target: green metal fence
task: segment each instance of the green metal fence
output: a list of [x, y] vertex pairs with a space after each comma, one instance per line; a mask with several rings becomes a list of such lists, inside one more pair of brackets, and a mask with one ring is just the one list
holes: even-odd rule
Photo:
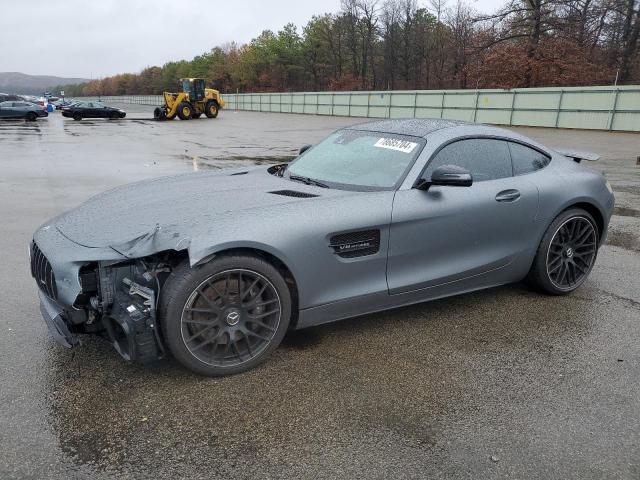
[[[503, 125], [629, 131], [640, 131], [640, 86], [605, 87], [536, 88], [526, 89], [441, 90], [346, 92], [263, 93], [241, 94], [225, 94], [226, 109], [269, 112], [380, 118], [444, 118]], [[162, 96], [134, 96], [130, 97], [102, 97], [102, 101], [162, 105]]]

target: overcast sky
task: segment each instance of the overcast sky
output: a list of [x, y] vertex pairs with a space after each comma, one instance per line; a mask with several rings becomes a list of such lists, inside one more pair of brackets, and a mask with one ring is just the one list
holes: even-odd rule
[[[233, 0], [229, 1], [209, 0], [0, 0], [3, 19], [0, 31], [0, 71], [15, 71], [31, 74], [94, 78], [125, 72], [137, 72], [147, 66], [160, 65], [172, 60], [189, 59], [218, 45], [233, 41], [245, 43], [265, 29], [277, 30], [290, 21], [301, 27], [315, 14], [338, 11], [341, 0]], [[503, 0], [467, 0], [473, 7], [482, 12], [491, 12], [502, 4]], [[426, 5], [426, 0], [418, 0], [419, 5]], [[455, 0], [448, 0], [452, 7]]]

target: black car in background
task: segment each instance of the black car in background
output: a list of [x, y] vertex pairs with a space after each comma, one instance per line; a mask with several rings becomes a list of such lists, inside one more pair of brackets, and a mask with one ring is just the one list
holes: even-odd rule
[[120, 109], [109, 107], [99, 102], [79, 102], [67, 108], [62, 110], [62, 115], [65, 117], [72, 118], [75, 120], [81, 120], [84, 118], [95, 118], [120, 119], [126, 117], [126, 112]]

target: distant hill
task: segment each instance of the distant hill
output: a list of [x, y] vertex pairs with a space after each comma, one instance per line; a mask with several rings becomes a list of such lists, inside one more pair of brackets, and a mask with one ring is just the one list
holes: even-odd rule
[[[38, 95], [43, 93], [47, 89], [57, 85], [65, 85], [82, 83], [90, 81], [88, 79], [78, 78], [70, 78], [42, 75], [32, 75], [16, 72], [0, 72], [0, 92], [5, 93], [28, 94]], [[60, 92], [52, 92], [51, 93], [57, 94]]]

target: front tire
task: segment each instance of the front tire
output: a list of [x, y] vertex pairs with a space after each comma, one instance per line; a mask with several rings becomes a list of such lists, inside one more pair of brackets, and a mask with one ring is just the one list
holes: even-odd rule
[[36, 121], [37, 117], [37, 114], [33, 112], [28, 112], [26, 116], [26, 120], [31, 122]]
[[181, 120], [190, 120], [193, 113], [193, 109], [190, 104], [186, 102], [183, 102], [178, 105], [177, 112], [178, 115]]
[[164, 108], [156, 107], [154, 110], [153, 116], [155, 120], [157, 120], [161, 121], [166, 119], [166, 112]]
[[81, 114], [78, 113], [74, 113], [76, 114], [73, 114], [73, 118], [75, 121], [79, 121], [83, 118]]
[[527, 279], [530, 284], [548, 294], [557, 295], [567, 294], [575, 290], [586, 280], [596, 260], [599, 238], [597, 226], [592, 216], [584, 210], [579, 208], [573, 208], [563, 212], [551, 223], [541, 241]]
[[252, 368], [265, 361], [280, 343], [288, 328], [291, 315], [291, 294], [282, 276], [274, 266], [259, 257], [240, 255], [218, 257], [204, 265], [192, 268], [185, 262], [175, 269], [165, 283], [161, 294], [158, 318], [162, 327], [165, 342], [176, 359], [184, 366], [196, 373], [208, 376], [218, 376], [236, 374]]

